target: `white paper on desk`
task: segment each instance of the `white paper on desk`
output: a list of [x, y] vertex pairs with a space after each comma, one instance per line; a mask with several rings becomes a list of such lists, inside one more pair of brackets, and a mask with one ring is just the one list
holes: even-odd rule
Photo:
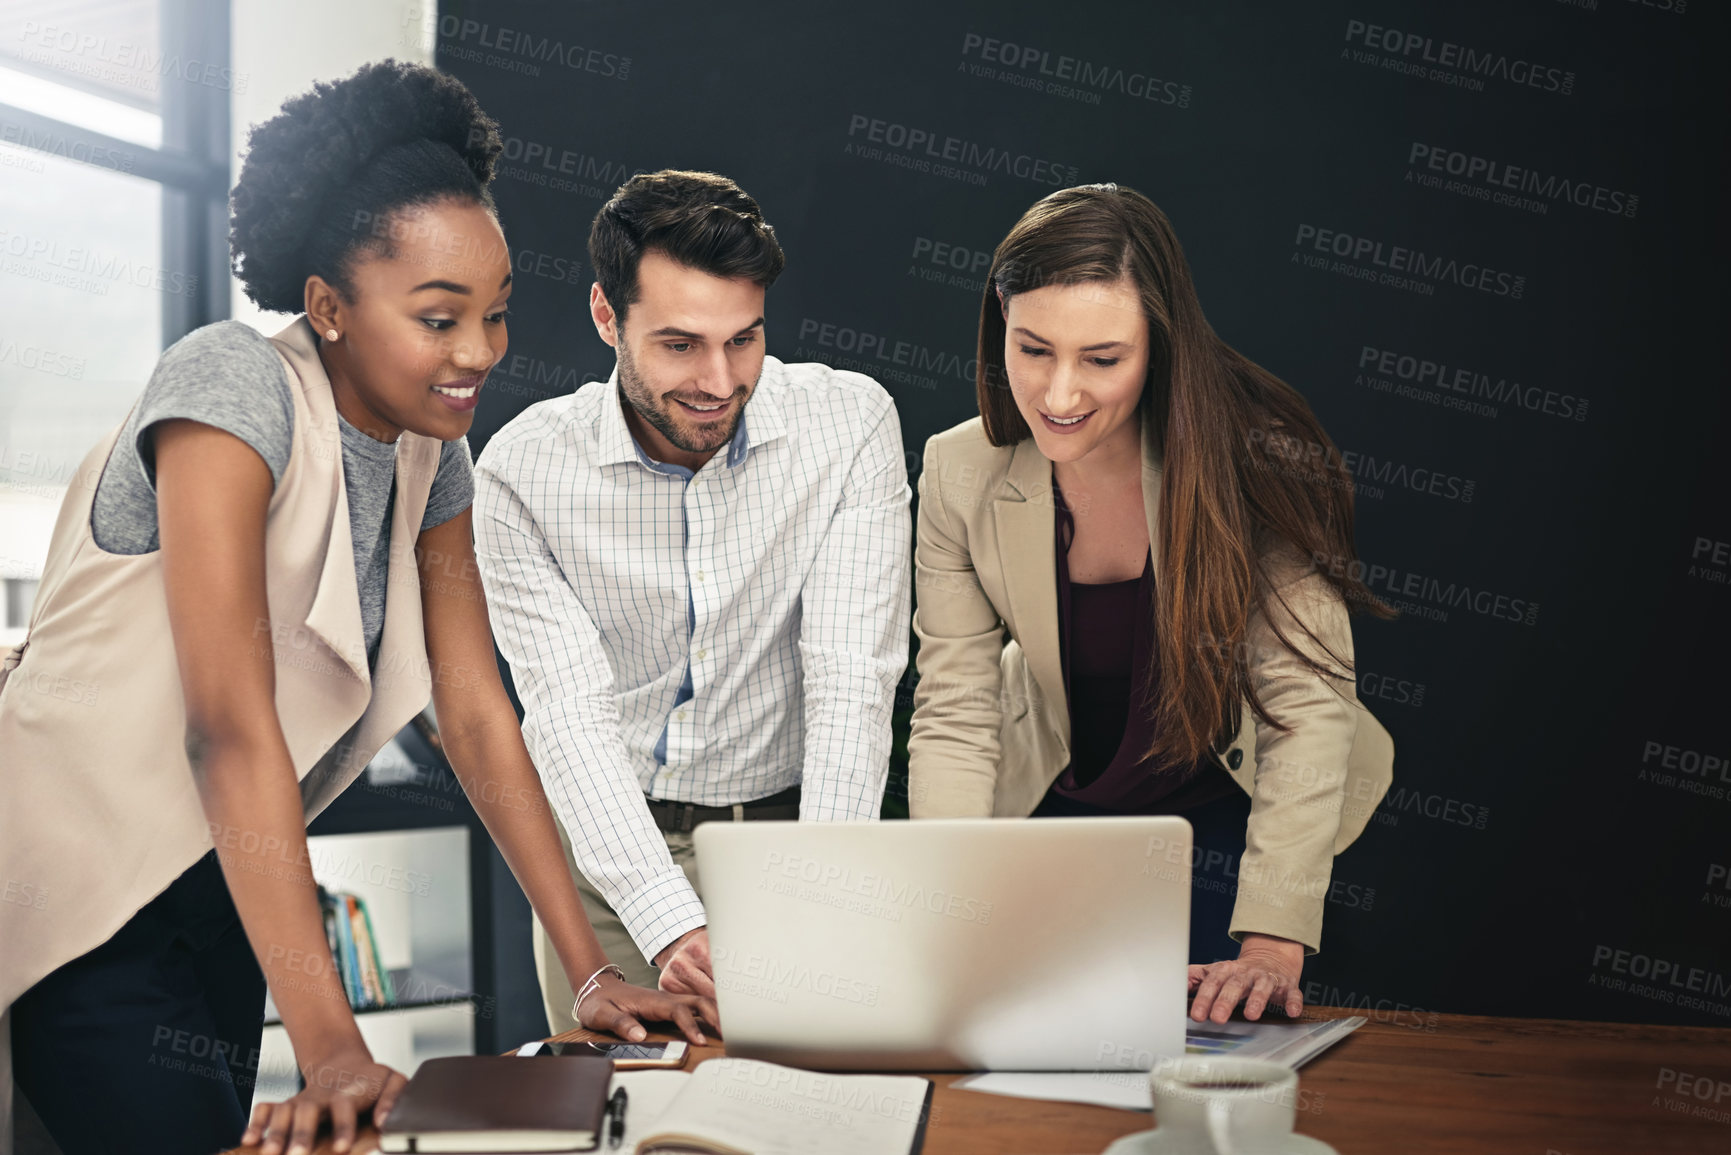
[[1298, 1023], [1264, 1023], [1233, 1020], [1223, 1024], [1208, 1022], [1187, 1024], [1186, 1054], [1192, 1056], [1220, 1055], [1269, 1060], [1297, 1069], [1364, 1024], [1366, 1018], [1354, 1016], [1337, 1019]]
[[[1365, 1018], [1357, 1017], [1298, 1024], [1240, 1022], [1187, 1024], [1187, 1056], [1220, 1055], [1265, 1059], [1298, 1068], [1365, 1023]], [[1096, 1072], [996, 1072], [966, 1077], [951, 1085], [955, 1088], [1015, 1097], [1086, 1103], [1122, 1109], [1153, 1110], [1147, 1071], [1120, 1070]]]
[[[651, 1133], [660, 1117], [691, 1076], [686, 1070], [615, 1070], [609, 1088], [609, 1095], [623, 1086], [628, 1096], [624, 1136], [618, 1152], [628, 1155], [642, 1138]], [[610, 1149], [604, 1136], [597, 1149], [604, 1152]]]
[[1092, 1072], [992, 1072], [965, 1077], [952, 1084], [952, 1088], [1023, 1098], [1085, 1103], [1121, 1109], [1152, 1111], [1152, 1101], [1147, 1072], [1133, 1070]]

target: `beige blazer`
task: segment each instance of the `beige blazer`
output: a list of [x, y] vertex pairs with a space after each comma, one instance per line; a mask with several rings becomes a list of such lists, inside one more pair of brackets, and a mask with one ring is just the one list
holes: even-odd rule
[[[95, 546], [89, 526], [94, 488], [120, 432], [117, 428], [85, 458], [61, 506], [26, 639], [0, 659], [0, 872], [7, 889], [0, 913], [0, 1009], [56, 967], [96, 947], [214, 845], [185, 750], [185, 708], [167, 609], [160, 554], [112, 555]], [[424, 707], [431, 694], [414, 547], [441, 449], [438, 440], [405, 433], [398, 447], [386, 612], [375, 673], [366, 666], [336, 413], [311, 329], [303, 317], [272, 338], [290, 372], [295, 418], [292, 455], [270, 501], [265, 539], [269, 621], [257, 623], [250, 644], [273, 647], [276, 669], [275, 704], [298, 779], [322, 761], [337, 775], [328, 788], [306, 802], [308, 820], [363, 769], [377, 749]], [[218, 839], [256, 840], [256, 833], [218, 831]]]
[[[993, 447], [977, 417], [929, 439], [919, 484], [914, 627], [919, 640], [919, 675], [910, 742], [910, 811], [914, 817], [1028, 816], [1068, 762], [1070, 734], [1059, 647], [1052, 468], [1030, 437], [1011, 447]], [[1230, 934], [1259, 932], [1295, 940], [1317, 952], [1333, 857], [1356, 839], [1390, 785], [1393, 739], [1356, 698], [1354, 681], [1319, 676], [1284, 650], [1266, 619], [1256, 616], [1246, 641], [1250, 676], [1267, 711], [1292, 729], [1287, 734], [1257, 720], [1246, 704], [1238, 735], [1213, 755], [1253, 799]], [[1344, 603], [1313, 567], [1293, 561], [1282, 568], [1277, 586], [1291, 613], [1276, 607], [1288, 638], [1302, 639], [1295, 616], [1348, 662], [1352, 657], [1351, 632]], [[1143, 439], [1143, 487], [1151, 542], [1157, 550], [1161, 467], [1147, 435]]]

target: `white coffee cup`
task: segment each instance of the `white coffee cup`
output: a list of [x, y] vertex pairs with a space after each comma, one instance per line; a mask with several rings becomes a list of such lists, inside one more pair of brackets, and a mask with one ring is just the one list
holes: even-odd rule
[[1160, 1132], [1178, 1140], [1189, 1139], [1196, 1155], [1280, 1155], [1289, 1150], [1296, 1116], [1298, 1077], [1294, 1070], [1276, 1062], [1226, 1056], [1191, 1056], [1161, 1060], [1149, 1074], [1156, 1121]]

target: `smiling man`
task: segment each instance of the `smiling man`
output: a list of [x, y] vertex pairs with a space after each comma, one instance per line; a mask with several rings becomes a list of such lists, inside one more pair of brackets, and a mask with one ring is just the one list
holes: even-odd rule
[[[596, 216], [588, 245], [597, 276], [589, 306], [598, 333], [618, 354], [610, 379], [531, 407], [492, 439], [476, 466], [477, 551], [498, 644], [511, 666], [525, 711], [524, 734], [564, 828], [579, 890], [610, 959], [644, 958], [626, 974], [674, 991], [713, 993], [713, 973], [689, 832], [701, 821], [762, 819], [867, 820], [877, 817], [887, 776], [894, 689], [906, 663], [910, 610], [910, 498], [898, 418], [891, 398], [869, 377], [816, 364], [785, 364], [765, 354], [765, 297], [785, 259], [756, 202], [728, 179], [709, 173], [667, 171], [633, 177]], [[572, 994], [538, 923], [535, 953], [552, 1030], [573, 1027]]]

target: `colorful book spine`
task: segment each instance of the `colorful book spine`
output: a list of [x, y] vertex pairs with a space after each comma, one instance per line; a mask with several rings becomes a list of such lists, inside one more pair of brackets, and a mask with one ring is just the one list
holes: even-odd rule
[[382, 990], [381, 994], [383, 1006], [391, 1006], [396, 1004], [397, 998], [391, 973], [384, 963], [367, 907], [364, 902], [359, 905], [365, 922], [369, 940], [373, 947], [373, 955]]
[[318, 892], [322, 922], [333, 965], [340, 977], [342, 972], [341, 965], [341, 948], [336, 928], [335, 910], [331, 895], [321, 886]]
[[339, 945], [339, 963], [342, 972], [345, 990], [351, 1007], [358, 1008], [364, 1005], [351, 919], [347, 915], [346, 903], [342, 894], [333, 895], [335, 902], [335, 922]]
[[357, 1010], [396, 1006], [398, 996], [392, 976], [385, 964], [368, 908], [364, 900], [350, 893], [328, 891], [321, 885], [317, 890], [325, 936], [350, 1006]]
[[354, 895], [345, 893], [346, 908], [356, 946], [357, 959], [365, 1008], [383, 1005], [383, 995], [376, 968], [376, 955], [367, 924], [362, 915], [360, 900]]

